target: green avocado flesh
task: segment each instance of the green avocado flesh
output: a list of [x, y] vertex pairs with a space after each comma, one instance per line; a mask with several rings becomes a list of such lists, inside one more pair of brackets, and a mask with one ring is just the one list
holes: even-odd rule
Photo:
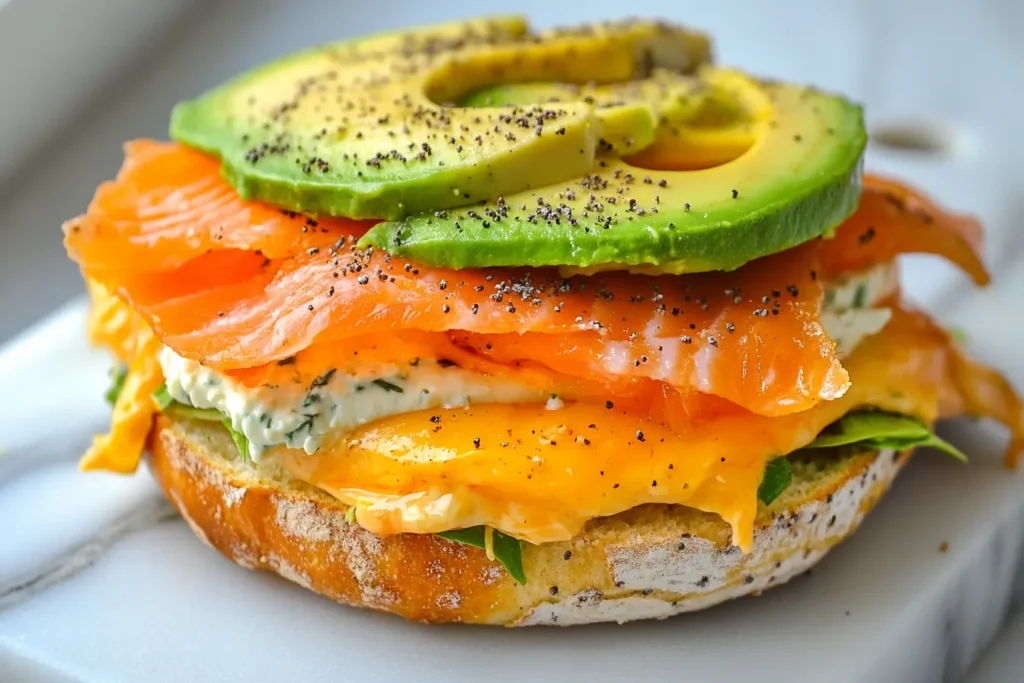
[[[521, 265], [679, 273], [734, 269], [755, 258], [782, 251], [831, 231], [857, 208], [861, 189], [862, 153], [867, 140], [860, 108], [838, 97], [809, 88], [777, 83], [756, 83], [726, 70], [705, 69], [701, 77], [730, 89], [735, 85], [764, 99], [756, 120], [725, 121], [732, 141], [748, 136], [736, 158], [704, 168], [683, 162], [684, 170], [665, 170], [672, 155], [657, 155], [660, 146], [682, 145], [676, 151], [686, 156], [689, 133], [699, 147], [703, 122], [693, 119], [688, 132], [678, 128], [707, 107], [682, 107], [682, 121], [673, 121], [672, 111], [663, 109], [655, 143], [639, 154], [658, 160], [659, 170], [630, 165], [625, 159], [600, 159], [597, 169], [571, 180], [523, 191], [471, 207], [426, 213], [378, 224], [361, 241], [425, 264], [458, 268]], [[526, 96], [528, 87], [500, 92], [502, 98]], [[550, 99], [548, 90], [539, 99]]]
[[[754, 142], [750, 135], [753, 121], [749, 107], [768, 102], [745, 103], [732, 92], [707, 81], [699, 75], [685, 75], [656, 68], [647, 79], [605, 84], [519, 83], [495, 86], [471, 94], [460, 103], [466, 106], [486, 107], [497, 106], [518, 106], [535, 103], [550, 104], [583, 100], [599, 110], [621, 106], [625, 103], [642, 101], [651, 106], [658, 120], [655, 136], [656, 150], [663, 153], [677, 145], [689, 145], [686, 156], [698, 166], [710, 166], [734, 158]], [[604, 121], [598, 151], [610, 157], [621, 157], [640, 153], [647, 148], [638, 143], [635, 132], [622, 125], [625, 121]], [[716, 145], [724, 155], [714, 159], [694, 159], [694, 147], [701, 137], [698, 133], [715, 130], [721, 134], [705, 141]], [[677, 171], [680, 160], [677, 153], [673, 161]], [[732, 140], [723, 139], [723, 132], [731, 133]], [[644, 160], [649, 162], [650, 154], [644, 154]]]
[[619, 131], [638, 149], [652, 144], [657, 121], [650, 105], [640, 99], [598, 109], [581, 99], [550, 106], [536, 104], [475, 108], [451, 105], [470, 93], [507, 82], [616, 82], [646, 77], [656, 67], [689, 73], [711, 56], [704, 36], [655, 22], [624, 22], [529, 34], [522, 18], [495, 18], [440, 25], [322, 46], [265, 65], [173, 109], [170, 129], [172, 138], [220, 157], [224, 174], [243, 198], [262, 200], [291, 210], [356, 218], [397, 218], [477, 203], [590, 173], [596, 162], [602, 130]]

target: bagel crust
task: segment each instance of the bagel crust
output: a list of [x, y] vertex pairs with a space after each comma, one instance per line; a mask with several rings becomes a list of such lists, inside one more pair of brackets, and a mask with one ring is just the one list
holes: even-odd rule
[[268, 457], [256, 465], [239, 460], [225, 430], [215, 424], [176, 419], [160, 415], [150, 435], [149, 465], [159, 485], [199, 538], [242, 567], [272, 571], [304, 587], [345, 604], [395, 613], [408, 619], [427, 622], [467, 622], [509, 626], [562, 625], [658, 618], [699, 609], [783, 583], [813, 566], [833, 546], [852, 532], [889, 486], [909, 454], [883, 450], [840, 457], [796, 479], [790, 489], [769, 507], [762, 505], [757, 519], [753, 552], [744, 554], [730, 542], [731, 530], [719, 517], [679, 506], [645, 505], [615, 516], [591, 521], [583, 532], [568, 541], [524, 546], [523, 558], [528, 584], [519, 585], [481, 550], [432, 535], [403, 534], [381, 538], [346, 520], [347, 505], [289, 476]]

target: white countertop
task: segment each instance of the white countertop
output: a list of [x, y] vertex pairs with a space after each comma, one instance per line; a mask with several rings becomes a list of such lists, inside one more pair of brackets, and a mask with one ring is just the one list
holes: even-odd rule
[[[100, 397], [105, 360], [84, 355], [73, 318], [66, 319], [31, 346], [34, 353], [1, 366], [0, 386], [32, 386], [50, 371], [59, 390], [22, 396], [0, 408], [0, 519], [7, 520], [0, 546], [0, 635], [0, 676], [67, 674], [91, 680], [218, 680], [226, 677], [288, 680], [306, 664], [310, 676], [332, 670], [337, 678], [386, 680], [412, 661], [441, 680], [473, 666], [495, 680], [544, 679], [545, 672], [586, 670], [609, 679], [625, 665], [642, 674], [740, 672], [749, 663], [763, 680], [828, 670], [836, 680], [930, 680], [961, 675], [989, 640], [1007, 606], [1021, 555], [1023, 477], [1006, 478], [987, 456], [996, 447], [983, 437], [975, 449], [980, 461], [966, 470], [920, 458], [858, 535], [806, 578], [764, 597], [660, 624], [518, 634], [470, 629], [425, 629], [378, 616], [344, 610], [272, 579], [237, 570], [197, 543], [180, 521], [172, 521], [149, 479], [74, 475], [73, 460], [107, 416]], [[950, 153], [932, 156], [871, 149], [868, 167], [900, 174], [922, 185], [951, 206], [980, 214], [990, 230], [988, 257], [1006, 286], [941, 311], [947, 319], [973, 315], [982, 353], [1024, 377], [1024, 359], [1006, 311], [1020, 308], [1024, 247], [1018, 186], [1024, 175], [1024, 142], [1014, 112], [1024, 111], [1024, 89], [1017, 87], [1024, 65], [1024, 6], [1015, 2], [938, 3], [921, 1], [676, 3], [667, 0], [631, 2], [629, 13], [670, 16], [715, 33], [720, 61], [767, 74], [839, 89], [865, 102], [870, 126], [921, 118], [949, 132]], [[461, 1], [362, 3], [357, 6], [323, 0], [221, 0], [197, 10], [183, 1], [157, 21], [137, 19], [140, 32], [166, 23], [163, 40], [147, 39], [123, 77], [100, 88], [89, 106], [75, 99], [73, 125], [20, 163], [24, 171], [0, 187], [0, 341], [81, 291], [76, 271], [63, 257], [57, 225], [84, 207], [95, 185], [116, 171], [122, 139], [140, 135], [163, 136], [172, 103], [262, 59], [320, 40], [461, 15]], [[935, 302], [959, 298], [965, 281], [944, 264], [915, 258], [906, 271], [913, 295]], [[1019, 671], [1020, 616], [974, 673], [979, 681], [1006, 680], [998, 672]], [[529, 12], [539, 25], [579, 20], [580, 5], [522, 0], [515, 10]], [[585, 6], [593, 18], [622, 15], [620, 6], [598, 0]], [[966, 444], [969, 430], [960, 426], [950, 432]], [[724, 642], [742, 642], [742, 652], [721, 650]]]

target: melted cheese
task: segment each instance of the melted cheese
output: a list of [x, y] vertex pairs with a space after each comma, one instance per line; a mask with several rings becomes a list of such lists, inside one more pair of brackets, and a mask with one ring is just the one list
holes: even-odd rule
[[[150, 395], [165, 379], [173, 397], [203, 408], [215, 408], [230, 418], [233, 428], [247, 436], [252, 457], [259, 458], [267, 446], [282, 444], [311, 451], [319, 448], [322, 438], [398, 413], [442, 406], [459, 406], [474, 402], [508, 403], [542, 401], [551, 388], [520, 366], [511, 375], [459, 370], [437, 373], [436, 364], [427, 363], [417, 372], [404, 368], [400, 385], [392, 359], [375, 364], [364, 354], [357, 366], [339, 371], [337, 381], [320, 393], [319, 409], [312, 415], [304, 401], [307, 393], [287, 384], [270, 389], [248, 386], [244, 377], [230, 378], [179, 356], [157, 344], [151, 329], [136, 311], [98, 283], [87, 279], [86, 285], [93, 300], [87, 327], [91, 342], [108, 347], [120, 361], [130, 365], [124, 387], [114, 410], [110, 433], [97, 437], [81, 462], [82, 469], [102, 469], [129, 473], [137, 468], [155, 411]], [[841, 350], [850, 350], [866, 336], [875, 333], [887, 320], [885, 309], [866, 310], [892, 294], [898, 282], [895, 263], [886, 262], [836, 280], [827, 287], [822, 322]], [[430, 357], [428, 348], [411, 355]], [[546, 407], [557, 408], [560, 399], [556, 399]]]
[[[462, 409], [435, 409], [385, 417], [345, 435], [338, 434], [315, 456], [280, 447], [272, 451], [294, 475], [352, 505], [357, 523], [378, 534], [429, 533], [482, 524], [534, 543], [567, 539], [579, 532], [589, 519], [614, 514], [645, 503], [681, 504], [719, 515], [732, 526], [734, 544], [749, 551], [757, 508], [756, 493], [767, 461], [807, 444], [828, 424], [864, 404], [932, 420], [940, 416], [964, 413], [994, 417], [1010, 427], [1016, 436], [1007, 457], [1014, 458], [1024, 444], [1024, 410], [1014, 391], [997, 372], [966, 360], [945, 333], [922, 316], [895, 308], [892, 320], [881, 333], [864, 340], [846, 362], [853, 384], [845, 396], [803, 412], [775, 418], [735, 412], [668, 426], [598, 404], [567, 402], [560, 406], [491, 404]], [[116, 404], [110, 434], [98, 437], [81, 462], [81, 468], [131, 472], [137, 467], [156, 409], [150, 394], [163, 382], [158, 343], [146, 325], [127, 306], [101, 288], [91, 286], [94, 304], [89, 337], [110, 347], [130, 366], [125, 385]]]
[[125, 473], [134, 472], [139, 463], [156, 411], [152, 395], [164, 381], [157, 356], [161, 345], [146, 323], [129, 307], [97, 283], [86, 281], [93, 304], [87, 324], [90, 341], [108, 346], [120, 360], [128, 365], [125, 381], [113, 410], [110, 432], [96, 436], [79, 464], [81, 470], [103, 470]]
[[483, 405], [466, 409], [425, 411], [385, 418], [353, 433], [314, 456], [282, 449], [279, 454], [287, 469], [354, 507], [357, 522], [376, 534], [429, 533], [482, 524], [534, 543], [566, 540], [581, 531], [586, 521], [648, 503], [682, 504], [719, 515], [733, 527], [734, 543], [747, 552], [751, 547], [757, 504], [756, 493], [767, 461], [808, 444], [823, 428], [849, 411], [866, 404], [932, 421], [959, 391], [952, 369], [956, 354], [945, 335], [922, 328], [917, 315], [897, 310], [891, 323], [880, 334], [865, 341], [846, 363], [854, 383], [845, 396], [801, 413], [772, 419], [743, 412], [691, 424], [685, 434], [600, 405], [571, 403], [558, 411], [546, 411], [543, 406]]

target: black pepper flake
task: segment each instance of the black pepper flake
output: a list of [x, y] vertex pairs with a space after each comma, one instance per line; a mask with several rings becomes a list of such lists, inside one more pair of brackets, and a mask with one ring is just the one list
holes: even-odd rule
[[559, 590], [557, 586], [551, 586], [549, 589], [550, 594], [553, 596], [558, 594]]
[[473, 442], [473, 444], [475, 448], [479, 448], [481, 443], [481, 441], [480, 437], [474, 437]]
[[734, 189], [733, 189], [731, 195], [732, 193], [732, 198], [734, 199], [738, 198], [739, 193], [738, 190]]
[[614, 408], [614, 403], [610, 400], [606, 400], [605, 405], [606, 409], [610, 409]]
[[571, 558], [572, 554], [571, 550], [566, 550], [563, 556], [564, 561], [565, 560], [569, 560]]
[[645, 437], [642, 431], [638, 430], [637, 429], [636, 435], [637, 439], [641, 442], [645, 442]]
[[441, 416], [439, 415], [434, 415], [429, 418], [429, 419], [431, 423], [437, 424], [441, 422]]

